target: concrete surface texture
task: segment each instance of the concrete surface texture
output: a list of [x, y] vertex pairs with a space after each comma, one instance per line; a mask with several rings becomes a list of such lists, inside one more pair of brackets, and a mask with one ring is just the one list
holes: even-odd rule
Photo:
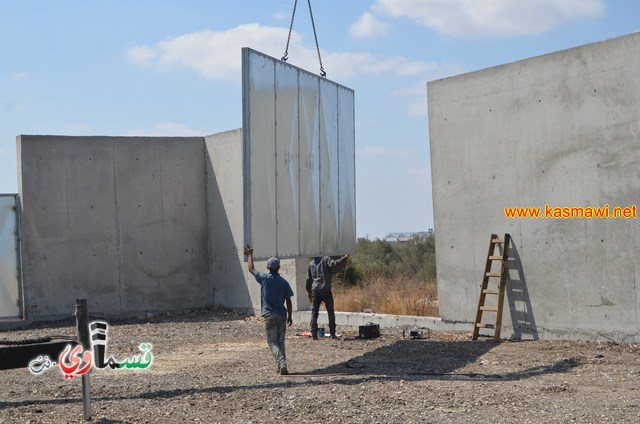
[[[19, 196], [22, 212], [22, 254], [25, 318], [31, 321], [65, 317], [74, 311], [75, 298], [87, 298], [91, 313], [107, 316], [138, 315], [142, 313], [187, 309], [217, 304], [247, 310], [260, 311], [260, 288], [248, 271], [242, 254], [243, 206], [242, 131], [236, 130], [205, 137], [83, 137], [22, 135], [17, 138], [19, 169]], [[305, 309], [308, 305], [304, 284], [306, 275], [306, 258], [281, 260], [281, 273], [291, 284], [296, 296], [293, 300], [294, 309]], [[257, 269], [266, 272], [266, 262], [256, 262]]]
[[640, 158], [640, 32], [630, 35], [428, 83], [429, 126], [435, 219], [439, 299], [442, 321], [473, 323], [491, 234], [512, 234], [513, 242], [504, 312], [503, 336], [530, 338], [581, 338], [636, 342], [640, 340], [638, 316], [639, 296], [636, 285], [640, 272], [634, 265], [640, 260], [638, 219], [632, 218], [506, 218], [504, 207], [537, 207], [544, 215], [545, 207], [633, 207], [640, 197], [638, 166]]
[[87, 298], [91, 312], [120, 315], [135, 311], [166, 310], [209, 305], [213, 300], [209, 279], [208, 241], [206, 208], [204, 143], [201, 138], [137, 137], [69, 137], [24, 135], [17, 138], [19, 169], [19, 191], [22, 213], [22, 253], [26, 316], [33, 319], [66, 316], [73, 311], [75, 298]]

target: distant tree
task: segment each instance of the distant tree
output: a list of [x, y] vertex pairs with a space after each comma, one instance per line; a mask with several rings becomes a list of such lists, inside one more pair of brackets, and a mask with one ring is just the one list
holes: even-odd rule
[[369, 240], [365, 238], [358, 239], [356, 251], [350, 258], [346, 266], [335, 275], [336, 283], [348, 286], [359, 285], [364, 281], [376, 278], [400, 278], [424, 280], [435, 279], [436, 275], [435, 250], [435, 242], [433, 233], [428, 233], [427, 236], [415, 236], [405, 243], [390, 243], [384, 240]]

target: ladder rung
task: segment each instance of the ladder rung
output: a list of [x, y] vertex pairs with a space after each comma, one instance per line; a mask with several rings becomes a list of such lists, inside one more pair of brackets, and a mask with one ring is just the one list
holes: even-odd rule
[[484, 311], [497, 312], [498, 308], [495, 306], [482, 306], [481, 305], [480, 310]]
[[497, 290], [490, 290], [484, 289], [486, 290], [482, 290], [483, 295], [484, 294], [497, 295], [499, 294], [499, 291]]
[[492, 238], [491, 243], [498, 244], [504, 243], [504, 240], [498, 239], [493, 239]]
[[489, 256], [489, 260], [501, 260], [504, 258], [501, 256]]
[[484, 323], [477, 323], [476, 326], [478, 328], [484, 328], [491, 329], [495, 328], [495, 326], [494, 324]]
[[489, 272], [485, 274], [487, 277], [499, 277], [501, 276], [501, 272]]

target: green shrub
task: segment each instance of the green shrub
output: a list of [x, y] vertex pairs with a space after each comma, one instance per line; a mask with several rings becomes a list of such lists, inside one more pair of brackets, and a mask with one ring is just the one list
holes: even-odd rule
[[336, 283], [340, 285], [349, 286], [361, 285], [364, 281], [380, 278], [401, 278], [424, 280], [433, 280], [436, 276], [435, 249], [435, 242], [433, 233], [423, 237], [416, 236], [404, 243], [390, 243], [381, 239], [371, 240], [363, 238], [358, 239], [356, 250], [344, 268], [335, 275]]
[[437, 288], [436, 283], [435, 243], [433, 233], [423, 237], [415, 237], [404, 243], [390, 243], [384, 240], [370, 240], [362, 238], [357, 240], [357, 248], [345, 265], [334, 274], [335, 298], [335, 310], [358, 312], [369, 309], [379, 313], [409, 315], [438, 316]]

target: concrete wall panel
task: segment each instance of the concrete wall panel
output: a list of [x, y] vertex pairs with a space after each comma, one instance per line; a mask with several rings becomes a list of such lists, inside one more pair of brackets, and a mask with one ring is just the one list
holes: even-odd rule
[[634, 282], [638, 275], [634, 263], [639, 260], [637, 219], [507, 219], [503, 207], [570, 207], [633, 206], [640, 197], [640, 179], [637, 165], [640, 160], [640, 120], [637, 113], [640, 101], [640, 33], [627, 36], [442, 80], [428, 83], [430, 132], [440, 309], [443, 320], [471, 323], [474, 319], [490, 233], [511, 233], [514, 243], [504, 322], [516, 335], [524, 337], [548, 337], [592, 334], [593, 338], [636, 339], [640, 324], [637, 319], [638, 297]]
[[28, 317], [52, 317], [69, 314], [73, 310], [76, 298], [86, 298], [91, 311], [117, 313], [121, 311], [121, 295], [118, 284], [119, 276], [118, 258], [116, 251], [116, 240], [112, 238], [98, 238], [94, 237], [84, 238], [50, 237], [39, 239], [30, 237], [23, 239], [23, 249], [26, 301]]
[[181, 309], [209, 304], [210, 297], [202, 293], [210, 293], [206, 205], [204, 144], [202, 138], [88, 137], [20, 136], [18, 140], [20, 178], [19, 183], [23, 223], [23, 270], [28, 317], [45, 318], [68, 314], [78, 297], [86, 297], [93, 313], [117, 314], [156, 310]]
[[322, 252], [332, 252], [336, 253], [340, 251], [338, 235], [340, 227], [339, 216], [339, 176], [338, 137], [338, 93], [335, 85], [321, 80], [319, 84], [320, 88], [320, 99], [319, 103], [320, 113], [320, 178], [320, 207], [321, 213], [320, 232], [321, 248]]
[[205, 137], [207, 157], [207, 201], [210, 241], [210, 259], [211, 281], [214, 303], [230, 307], [247, 308], [254, 308], [254, 303], [259, 305], [260, 297], [259, 290], [246, 283], [249, 278], [242, 253], [243, 233], [243, 170], [237, 164], [242, 163], [242, 130], [234, 130]]
[[[353, 90], [245, 47], [243, 51], [243, 110], [245, 186], [245, 243], [255, 246], [254, 254], [257, 259], [265, 259], [272, 255], [288, 258], [344, 253], [355, 248], [355, 177], [355, 156], [349, 153], [355, 146], [353, 99]], [[345, 144], [345, 155], [340, 157], [338, 144]], [[345, 178], [341, 184], [341, 173]], [[348, 205], [340, 204], [343, 199]]]
[[117, 175], [117, 194], [115, 203], [117, 207], [117, 215], [119, 231], [128, 236], [161, 234], [163, 230], [164, 219], [162, 173], [162, 160], [158, 146], [151, 138], [142, 138], [138, 140], [132, 138], [121, 140], [115, 144], [115, 163]]
[[319, 110], [319, 87], [316, 78], [301, 72], [299, 76], [299, 85], [300, 89], [299, 100], [300, 111], [299, 116], [299, 133], [300, 197], [300, 246], [302, 252], [320, 252], [320, 211], [320, 171]]
[[[356, 232], [356, 191], [355, 166], [351, 167], [341, 167], [338, 172], [339, 196], [339, 233], [338, 237], [340, 249], [344, 252], [355, 252], [356, 246], [356, 240], [353, 236]], [[355, 163], [355, 145], [350, 141], [355, 139], [355, 108], [353, 95], [347, 90], [342, 87], [338, 87], [338, 154], [340, 162]]]
[[171, 310], [207, 305], [210, 301], [208, 279], [208, 246], [199, 242], [191, 233], [180, 235], [164, 235], [160, 237], [152, 235], [145, 235], [134, 237], [126, 237], [122, 240], [121, 253], [123, 259], [121, 269], [122, 292], [123, 296], [122, 302], [124, 311]]
[[296, 257], [300, 251], [299, 242], [300, 225], [299, 142], [298, 135], [299, 131], [298, 84], [298, 72], [293, 68], [276, 63], [275, 84], [277, 96], [275, 105], [276, 117], [276, 190], [277, 204], [276, 217], [277, 226], [276, 239], [276, 252], [285, 257]]
[[[244, 188], [246, 213], [247, 217], [244, 224], [245, 242], [249, 244], [252, 239], [256, 257], [268, 257], [273, 250], [271, 243], [275, 243], [277, 239], [277, 215], [276, 204], [277, 199], [276, 182], [276, 127], [275, 104], [276, 100], [275, 85], [275, 62], [263, 56], [254, 55], [251, 70], [258, 70], [245, 76], [243, 99], [251, 98], [251, 107], [245, 100], [243, 119], [244, 137], [250, 137], [252, 141], [251, 145], [245, 143], [243, 157], [246, 187]], [[243, 61], [248, 61], [243, 54]]]

